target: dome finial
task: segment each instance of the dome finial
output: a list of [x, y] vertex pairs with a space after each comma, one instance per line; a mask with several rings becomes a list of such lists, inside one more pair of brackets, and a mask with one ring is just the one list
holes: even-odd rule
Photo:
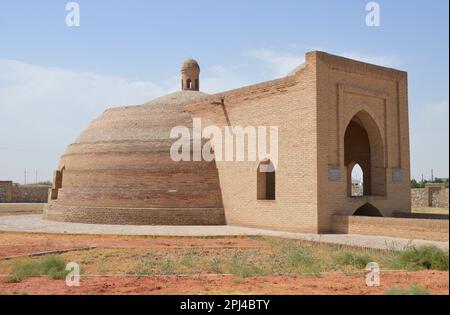
[[200, 91], [199, 90], [199, 80], [200, 68], [197, 62], [193, 59], [188, 59], [183, 63], [181, 71], [182, 75], [182, 90]]

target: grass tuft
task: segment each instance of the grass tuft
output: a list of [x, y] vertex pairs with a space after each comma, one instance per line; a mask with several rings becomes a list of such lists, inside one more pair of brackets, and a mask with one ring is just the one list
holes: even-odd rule
[[282, 245], [283, 258], [285, 265], [289, 268], [298, 273], [302, 275], [312, 275], [316, 276], [320, 274], [321, 269], [321, 265], [320, 261], [313, 256], [311, 246], [300, 244], [294, 242], [290, 242], [283, 246]]
[[8, 278], [8, 282], [20, 282], [25, 279], [31, 277], [47, 275], [50, 278], [55, 280], [58, 279], [64, 279], [68, 273], [65, 269], [66, 264], [63, 258], [55, 255], [50, 255], [52, 256], [47, 256], [40, 260], [27, 259], [25, 260], [19, 260], [13, 263], [11, 272]]
[[358, 253], [346, 251], [344, 252], [340, 252], [334, 255], [333, 258], [333, 262], [338, 265], [342, 265], [353, 266], [354, 268], [361, 269], [365, 268], [369, 262], [373, 261], [371, 257], [369, 255], [365, 254]]
[[243, 257], [238, 255], [234, 255], [231, 260], [230, 265], [230, 273], [245, 278], [247, 277], [258, 276], [264, 275], [265, 273], [263, 269], [257, 266], [251, 264], [247, 262], [247, 260]]
[[31, 277], [39, 276], [41, 274], [40, 269], [40, 264], [36, 261], [30, 259], [28, 260], [20, 260], [13, 263], [12, 270], [8, 278], [9, 283], [10, 282], [20, 282], [25, 279]]
[[416, 271], [419, 270], [434, 270], [449, 271], [449, 253], [435, 246], [424, 245], [426, 246], [413, 247], [415, 246], [409, 247], [408, 248], [398, 253], [391, 258], [389, 264], [392, 269], [400, 269]]
[[430, 292], [426, 289], [417, 284], [413, 284], [412, 286], [408, 288], [394, 287], [388, 290], [383, 294], [387, 295], [430, 295]]
[[214, 273], [221, 274], [223, 271], [222, 266], [222, 262], [220, 258], [218, 257], [214, 257], [210, 259], [209, 263], [209, 267]]

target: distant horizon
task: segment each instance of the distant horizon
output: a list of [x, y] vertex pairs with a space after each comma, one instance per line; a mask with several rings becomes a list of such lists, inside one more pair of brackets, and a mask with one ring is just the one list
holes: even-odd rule
[[[38, 170], [38, 182], [50, 181], [65, 148], [76, 140], [82, 131], [107, 108], [135, 104], [141, 104], [179, 89], [181, 63], [188, 58], [195, 58], [201, 66], [201, 92], [215, 93], [282, 77], [303, 63], [305, 52], [317, 50], [408, 72], [411, 163], [411, 177], [419, 181], [423, 177], [431, 179], [431, 168], [437, 178], [449, 178], [449, 39], [448, 0], [435, 0], [431, 6], [426, 0], [377, 1], [380, 5], [380, 27], [368, 27], [365, 20], [366, 14], [365, 5], [370, 1], [356, 0], [333, 2], [322, 0], [311, 2], [292, 0], [276, 1], [229, 1], [225, 3], [214, 3], [204, 0], [189, 3], [175, 0], [161, 2], [138, 0], [128, 3], [117, 1], [76, 1], [80, 6], [80, 27], [66, 26], [66, 0], [30, 2], [19, 0], [0, 3], [0, 37], [2, 44], [0, 52], [0, 135], [0, 179], [23, 183], [26, 169], [28, 184], [34, 181]], [[227, 19], [217, 19], [218, 13]]]

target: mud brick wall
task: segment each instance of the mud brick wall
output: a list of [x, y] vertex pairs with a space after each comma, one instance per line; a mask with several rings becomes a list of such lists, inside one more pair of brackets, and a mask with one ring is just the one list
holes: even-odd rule
[[223, 208], [130, 208], [118, 208], [75, 206], [65, 206], [56, 202], [47, 204], [44, 210], [44, 217], [51, 220], [95, 224], [114, 224], [119, 225], [123, 224], [142, 225], [225, 225], [225, 218]]
[[[436, 207], [449, 209], [449, 189], [447, 188], [439, 191], [435, 190], [431, 194], [431, 200], [429, 198], [429, 191], [426, 191], [430, 188], [416, 188], [411, 190], [411, 197], [412, 207], [418, 207], [416, 208], [424, 207], [428, 207], [432, 206]], [[431, 201], [431, 205], [430, 202]]]
[[48, 198], [48, 191], [51, 186], [43, 185], [14, 185], [12, 191], [12, 197], [11, 202], [16, 203], [46, 203]]
[[[257, 170], [259, 162], [249, 162], [229, 163], [217, 161], [226, 220], [229, 224], [301, 232], [325, 233], [331, 230], [333, 214], [349, 215], [368, 202], [388, 217], [395, 211], [410, 212], [410, 186], [408, 106], [407, 101], [407, 74], [401, 71], [375, 66], [320, 52], [311, 52], [306, 54], [305, 64], [295, 70], [290, 76], [275, 80], [214, 95], [197, 102], [190, 103], [185, 106], [193, 117], [201, 117], [203, 125], [228, 126], [278, 126], [278, 155], [279, 164], [276, 171], [276, 200], [257, 200]], [[349, 168], [345, 161], [345, 133], [350, 121], [361, 112], [366, 119], [366, 131], [375, 138], [380, 137], [378, 144], [387, 144], [383, 150], [378, 150], [377, 161], [380, 167], [373, 171], [373, 194], [359, 198], [349, 197]], [[335, 175], [330, 178], [331, 170]], [[212, 104], [224, 104], [219, 107]]]
[[417, 239], [441, 241], [449, 241], [449, 220], [418, 219], [410, 218], [367, 217], [357, 216], [344, 216], [336, 215], [332, 217], [333, 227], [333, 232], [337, 233], [350, 234], [377, 235], [381, 235], [413, 239]]
[[12, 181], [0, 181], [0, 203], [6, 203], [11, 202], [12, 196]]
[[412, 189], [411, 190], [411, 199], [412, 207], [427, 207], [428, 205], [428, 200], [426, 200], [425, 195], [425, 189], [423, 188], [414, 188]]

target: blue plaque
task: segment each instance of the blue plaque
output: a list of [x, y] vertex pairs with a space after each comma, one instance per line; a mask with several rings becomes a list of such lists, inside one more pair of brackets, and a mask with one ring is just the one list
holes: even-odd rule
[[339, 168], [330, 168], [328, 174], [329, 180], [332, 181], [339, 181], [341, 178], [341, 173]]

